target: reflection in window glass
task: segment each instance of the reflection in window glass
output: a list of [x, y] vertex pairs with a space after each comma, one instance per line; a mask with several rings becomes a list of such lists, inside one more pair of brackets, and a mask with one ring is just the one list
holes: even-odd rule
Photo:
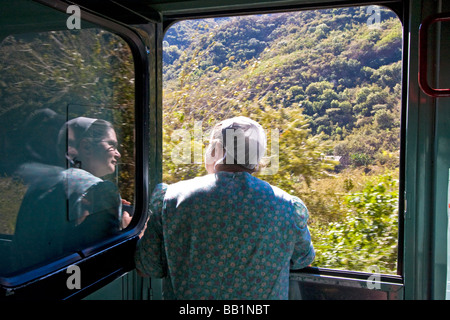
[[306, 203], [310, 213], [311, 232], [317, 253], [313, 266], [394, 274], [397, 270], [398, 195], [402, 45], [402, 26], [396, 15], [388, 9], [372, 6], [186, 21], [175, 24], [166, 33], [164, 43], [164, 182], [169, 183], [206, 174], [202, 158], [202, 149], [206, 145], [210, 128], [218, 121], [237, 115], [247, 116], [259, 122], [267, 131], [269, 145], [266, 157], [266, 167], [257, 176], [299, 197]]
[[[0, 264], [0, 275], [6, 275], [48, 262], [79, 251], [116, 235], [127, 226], [123, 222], [124, 208], [123, 199], [133, 203], [134, 192], [134, 70], [131, 52], [126, 42], [118, 36], [100, 29], [87, 28], [79, 30], [48, 31], [8, 35], [3, 38], [0, 44], [0, 152], [5, 155], [0, 164], [0, 249], [2, 258]], [[127, 207], [126, 211], [132, 213], [132, 208]]]

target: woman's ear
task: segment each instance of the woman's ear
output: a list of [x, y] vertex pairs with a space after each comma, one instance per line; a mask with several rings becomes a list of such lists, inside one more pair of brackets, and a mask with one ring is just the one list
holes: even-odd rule
[[216, 161], [222, 159], [224, 155], [224, 147], [222, 143], [223, 142], [220, 142], [216, 143], [213, 151], [212, 152], [213, 155], [216, 160]]
[[214, 166], [217, 159], [216, 154], [217, 156], [217, 142], [210, 142], [210, 143], [206, 149], [205, 156], [205, 169], [206, 169], [208, 173], [214, 173]]

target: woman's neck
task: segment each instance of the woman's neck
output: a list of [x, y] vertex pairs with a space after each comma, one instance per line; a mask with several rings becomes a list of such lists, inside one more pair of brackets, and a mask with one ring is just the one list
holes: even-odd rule
[[240, 165], [234, 164], [219, 164], [215, 166], [215, 171], [218, 172], [222, 171], [229, 172], [247, 172], [251, 174], [255, 171], [244, 167]]

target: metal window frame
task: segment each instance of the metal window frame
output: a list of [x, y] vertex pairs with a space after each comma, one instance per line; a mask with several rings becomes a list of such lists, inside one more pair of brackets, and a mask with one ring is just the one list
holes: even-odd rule
[[[399, 181], [398, 253], [397, 266], [397, 275], [379, 274], [379, 288], [371, 289], [367, 286], [368, 280], [372, 274], [358, 271], [332, 269], [316, 267], [310, 267], [300, 270], [291, 270], [290, 277], [291, 288], [304, 283], [313, 283], [326, 286], [337, 292], [335, 296], [352, 288], [358, 288], [366, 291], [366, 296], [377, 299], [380, 293], [385, 294], [386, 299], [398, 300], [404, 298], [404, 267], [403, 263], [404, 257], [404, 223], [405, 199], [405, 158], [406, 120], [407, 86], [408, 70], [407, 66], [408, 58], [408, 37], [403, 36], [403, 55], [402, 90], [401, 135]], [[188, 10], [182, 13], [173, 12], [162, 16], [162, 20], [164, 27], [164, 33], [172, 24], [189, 19], [199, 19], [257, 14], [281, 12], [315, 10], [343, 7], [377, 5], [384, 6], [396, 13], [402, 24], [404, 35], [408, 25], [408, 11], [407, 4], [403, 1], [343, 1], [338, 4], [332, 3], [314, 3], [282, 6], [273, 5], [273, 7], [268, 6], [264, 8], [244, 8], [216, 11], [212, 9], [205, 11]], [[290, 299], [302, 298], [298, 290], [290, 290]], [[359, 299], [364, 299], [361, 295]]]
[[[149, 175], [149, 163], [155, 164], [158, 160], [150, 157], [156, 153], [156, 146], [155, 141], [157, 137], [155, 130], [150, 130], [150, 126], [156, 126], [156, 116], [150, 116], [150, 94], [156, 95], [156, 83], [150, 84], [149, 79], [156, 77], [155, 56], [148, 54], [155, 45], [154, 39], [146, 39], [146, 33], [121, 22], [112, 20], [94, 13], [82, 6], [81, 11], [82, 20], [93, 23], [123, 38], [129, 45], [134, 58], [135, 80], [135, 125], [136, 137], [135, 144], [136, 148], [135, 197], [136, 204], [134, 218], [131, 223], [130, 229], [114, 237], [90, 247], [78, 253], [67, 256], [59, 260], [49, 262], [47, 265], [8, 277], [0, 277], [0, 299], [54, 299], [61, 300], [82, 298], [102, 287], [113, 280], [134, 269], [133, 255], [139, 233], [145, 224], [148, 199], [149, 184], [158, 178]], [[81, 289], [69, 289], [66, 283], [69, 275], [66, 268], [71, 265], [77, 265], [81, 271]], [[71, 4], [58, 0], [38, 0], [36, 2], [65, 13], [67, 8]], [[136, 23], [143, 23], [142, 19], [133, 18]]]
[[423, 92], [430, 96], [434, 98], [445, 97], [450, 97], [450, 88], [434, 88], [429, 84], [428, 79], [428, 32], [431, 26], [436, 23], [441, 22], [450, 22], [450, 12], [441, 13], [432, 15], [424, 19], [419, 29], [419, 70], [418, 77], [419, 85]]

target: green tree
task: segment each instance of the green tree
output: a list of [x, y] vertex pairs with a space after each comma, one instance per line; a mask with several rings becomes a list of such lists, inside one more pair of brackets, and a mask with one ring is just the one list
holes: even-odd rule
[[309, 120], [303, 114], [303, 109], [297, 106], [286, 109], [259, 105], [258, 108], [252, 109], [251, 117], [260, 123], [268, 132], [269, 148], [273, 147], [269, 131], [279, 135], [279, 139], [278, 154], [271, 154], [269, 149], [268, 152], [272, 158], [277, 157], [279, 162], [279, 168], [274, 174], [268, 175], [261, 175], [260, 178], [296, 194], [302, 193], [300, 190], [303, 185], [310, 186], [312, 181], [327, 175], [334, 167], [334, 163], [325, 159], [324, 157], [330, 149], [331, 145], [322, 139], [320, 135], [313, 136], [309, 127]]
[[387, 174], [377, 178], [366, 184], [362, 192], [352, 193], [343, 198], [348, 210], [339, 222], [331, 222], [323, 236], [319, 234], [315, 244], [317, 251], [316, 266], [356, 270], [366, 270], [372, 266], [378, 267], [381, 272], [390, 273], [395, 273], [396, 269], [398, 242], [398, 182], [391, 175]]

